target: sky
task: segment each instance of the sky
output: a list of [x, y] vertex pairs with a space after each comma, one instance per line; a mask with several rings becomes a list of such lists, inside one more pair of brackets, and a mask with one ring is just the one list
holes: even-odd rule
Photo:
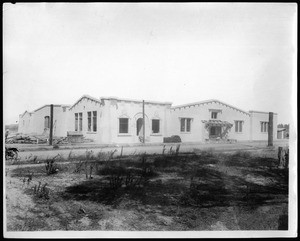
[[285, 4], [217, 3], [206, 4], [196, 3], [129, 3], [125, 4], [105, 3], [21, 3], [13, 4], [5, 3], [3, 8], [3, 115], [5, 124], [13, 124], [18, 122], [19, 115], [26, 110], [33, 111], [45, 104], [74, 104], [81, 96], [86, 94], [96, 98], [113, 96], [121, 98], [172, 102], [173, 106], [216, 98], [246, 111], [253, 110], [278, 112], [278, 123], [291, 123], [296, 117], [296, 56], [297, 52], [296, 33], [297, 5], [292, 3]]

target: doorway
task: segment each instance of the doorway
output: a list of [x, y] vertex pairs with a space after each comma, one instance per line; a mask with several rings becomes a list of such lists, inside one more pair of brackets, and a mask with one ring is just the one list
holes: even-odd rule
[[139, 118], [136, 123], [136, 132], [137, 130], [136, 135], [139, 136], [143, 136], [143, 118]]
[[212, 126], [210, 127], [209, 138], [214, 138], [221, 137], [221, 126]]

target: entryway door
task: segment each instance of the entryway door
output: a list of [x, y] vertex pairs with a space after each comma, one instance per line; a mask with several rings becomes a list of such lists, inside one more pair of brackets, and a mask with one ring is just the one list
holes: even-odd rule
[[210, 128], [210, 133], [209, 137], [212, 138], [222, 137], [221, 136], [221, 127], [219, 126], [213, 126], [211, 127]]
[[138, 120], [137, 118], [136, 127], [136, 134], [137, 136], [141, 136], [142, 138], [143, 134], [143, 118], [139, 118]]

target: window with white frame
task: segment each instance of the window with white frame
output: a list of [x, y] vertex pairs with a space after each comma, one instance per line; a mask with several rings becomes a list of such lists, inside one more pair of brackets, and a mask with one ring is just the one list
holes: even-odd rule
[[260, 122], [261, 126], [261, 132], [263, 133], [267, 133], [268, 131], [268, 124], [270, 123], [266, 122]]
[[129, 119], [127, 118], [119, 118], [119, 133], [123, 134], [128, 133], [129, 129]]
[[160, 133], [160, 120], [158, 119], [152, 119], [152, 133], [156, 134]]
[[191, 132], [191, 120], [193, 119], [189, 118], [180, 118], [180, 131], [183, 132]]
[[243, 121], [235, 121], [235, 132], [239, 133], [243, 132]]

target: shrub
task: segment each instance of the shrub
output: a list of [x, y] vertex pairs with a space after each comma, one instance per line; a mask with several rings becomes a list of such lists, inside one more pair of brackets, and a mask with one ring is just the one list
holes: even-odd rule
[[181, 143], [181, 139], [180, 136], [176, 135], [174, 135], [170, 137], [164, 137], [163, 142], [166, 143]]
[[49, 193], [50, 193], [48, 188], [45, 186], [49, 185], [46, 183], [42, 186], [41, 187], [41, 183], [40, 181], [38, 186], [36, 185], [35, 184], [34, 191], [34, 195], [39, 198], [49, 199], [50, 197], [49, 198]]
[[47, 175], [49, 175], [57, 173], [59, 171], [59, 167], [58, 166], [55, 162], [57, 157], [60, 157], [59, 153], [58, 155], [54, 157], [54, 158], [50, 160], [46, 160], [46, 164], [45, 167]]

